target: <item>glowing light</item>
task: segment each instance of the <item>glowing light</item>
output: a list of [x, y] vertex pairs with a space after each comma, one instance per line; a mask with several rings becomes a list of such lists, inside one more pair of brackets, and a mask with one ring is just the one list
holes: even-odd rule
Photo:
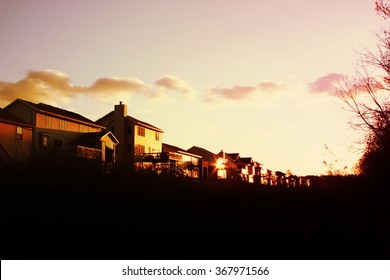
[[225, 168], [225, 166], [226, 160], [222, 158], [218, 158], [217, 162], [216, 163], [216, 168], [220, 170], [226, 169]]

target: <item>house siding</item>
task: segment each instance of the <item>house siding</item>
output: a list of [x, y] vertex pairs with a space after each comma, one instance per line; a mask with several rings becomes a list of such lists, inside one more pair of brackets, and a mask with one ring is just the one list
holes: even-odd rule
[[[58, 130], [72, 132], [83, 132], [81, 133], [90, 132], [99, 132], [100, 130], [99, 128], [93, 127], [88, 125], [75, 122], [68, 120], [55, 117], [45, 114], [37, 113], [36, 116], [36, 127], [41, 128], [53, 129]], [[48, 117], [50, 119], [49, 124], [47, 121]]]
[[[32, 129], [25, 127], [6, 123], [0, 122], [0, 144], [5, 151], [12, 160], [19, 161], [24, 161], [29, 159], [31, 155], [32, 137]], [[22, 127], [22, 139], [20, 140], [17, 139], [17, 127]]]
[[[135, 125], [133, 128], [135, 142], [134, 140], [134, 149], [136, 150], [137, 145], [141, 145], [146, 148], [145, 149], [144, 153], [157, 153], [162, 152], [162, 137], [161, 133], [155, 131], [144, 127], [143, 126]], [[146, 135], [142, 136], [141, 137], [138, 133], [139, 128], [140, 129], [144, 129]], [[159, 135], [159, 140], [156, 140], [156, 133], [160, 134]]]

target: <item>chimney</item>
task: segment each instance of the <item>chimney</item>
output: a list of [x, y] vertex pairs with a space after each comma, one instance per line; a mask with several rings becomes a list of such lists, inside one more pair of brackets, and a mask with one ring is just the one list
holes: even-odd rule
[[121, 115], [122, 117], [126, 117], [127, 115], [127, 107], [124, 103], [123, 105], [121, 100], [119, 103], [119, 105], [115, 105], [115, 115], [119, 114], [118, 115], [118, 116]]
[[119, 104], [114, 106], [114, 134], [117, 138], [119, 142], [116, 149], [117, 153], [118, 159], [120, 162], [122, 160], [126, 152], [127, 140], [126, 133], [126, 122], [127, 110], [127, 106], [120, 101]]

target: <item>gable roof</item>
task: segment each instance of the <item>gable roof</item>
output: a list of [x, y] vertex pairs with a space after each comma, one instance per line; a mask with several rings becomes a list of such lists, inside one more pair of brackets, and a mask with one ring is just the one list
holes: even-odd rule
[[22, 126], [27, 127], [33, 127], [32, 125], [19, 118], [16, 116], [5, 110], [0, 108], [0, 122], [6, 123], [14, 125]]
[[12, 107], [15, 104], [19, 102], [24, 104], [28, 106], [34, 110], [40, 113], [47, 114], [53, 116], [67, 119], [97, 127], [104, 128], [104, 127], [97, 124], [91, 120], [79, 114], [56, 107], [43, 103], [35, 103], [28, 101], [20, 99], [17, 99], [5, 107], [5, 109]]
[[237, 168], [237, 163], [236, 159], [234, 159], [227, 153], [226, 153], [222, 150], [216, 155], [220, 158], [223, 158], [225, 161], [225, 166], [228, 168]]
[[252, 157], [243, 157], [239, 159], [241, 160], [239, 161], [246, 163], [246, 164], [250, 164], [254, 163], [252, 159]]
[[[163, 133], [164, 131], [161, 129], [155, 126], [143, 121], [137, 119], [133, 117], [127, 115], [126, 118], [127, 119], [135, 124], [143, 127], [148, 128], [155, 131]], [[110, 112], [104, 116], [98, 119], [95, 123], [101, 123], [104, 118], [110, 117], [114, 118], [114, 111], [112, 111]]]
[[238, 160], [240, 157], [239, 153], [224, 153], [234, 160]]
[[162, 132], [165, 132], [161, 129], [146, 122], [144, 122], [130, 116], [127, 116], [126, 118], [131, 121], [135, 123], [137, 125], [139, 125], [156, 131], [164, 133]]
[[88, 142], [89, 141], [97, 141], [107, 135], [111, 138], [114, 143], [118, 144], [119, 142], [111, 131], [106, 131], [104, 132], [98, 132], [84, 133], [80, 136], [78, 138], [76, 141], [77, 142], [84, 141]]
[[203, 148], [197, 147], [198, 146], [194, 146], [187, 150], [187, 152], [197, 155], [202, 156], [203, 159], [209, 162], [215, 162], [217, 157], [215, 154]]
[[162, 151], [165, 152], [172, 153], [176, 153], [193, 157], [198, 158], [202, 158], [202, 156], [197, 154], [190, 153], [187, 151], [183, 149], [176, 146], [170, 145], [171, 144], [162, 143]]
[[187, 151], [183, 149], [176, 146], [170, 145], [171, 144], [162, 143], [162, 151], [165, 152], [178, 152], [178, 151], [182, 152], [186, 152]]

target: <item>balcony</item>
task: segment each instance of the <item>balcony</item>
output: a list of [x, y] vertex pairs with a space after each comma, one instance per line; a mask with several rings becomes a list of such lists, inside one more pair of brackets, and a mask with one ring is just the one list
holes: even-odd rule
[[82, 158], [94, 159], [101, 160], [102, 158], [102, 154], [101, 150], [87, 147], [81, 146], [77, 146], [75, 147], [76, 151], [76, 156]]

